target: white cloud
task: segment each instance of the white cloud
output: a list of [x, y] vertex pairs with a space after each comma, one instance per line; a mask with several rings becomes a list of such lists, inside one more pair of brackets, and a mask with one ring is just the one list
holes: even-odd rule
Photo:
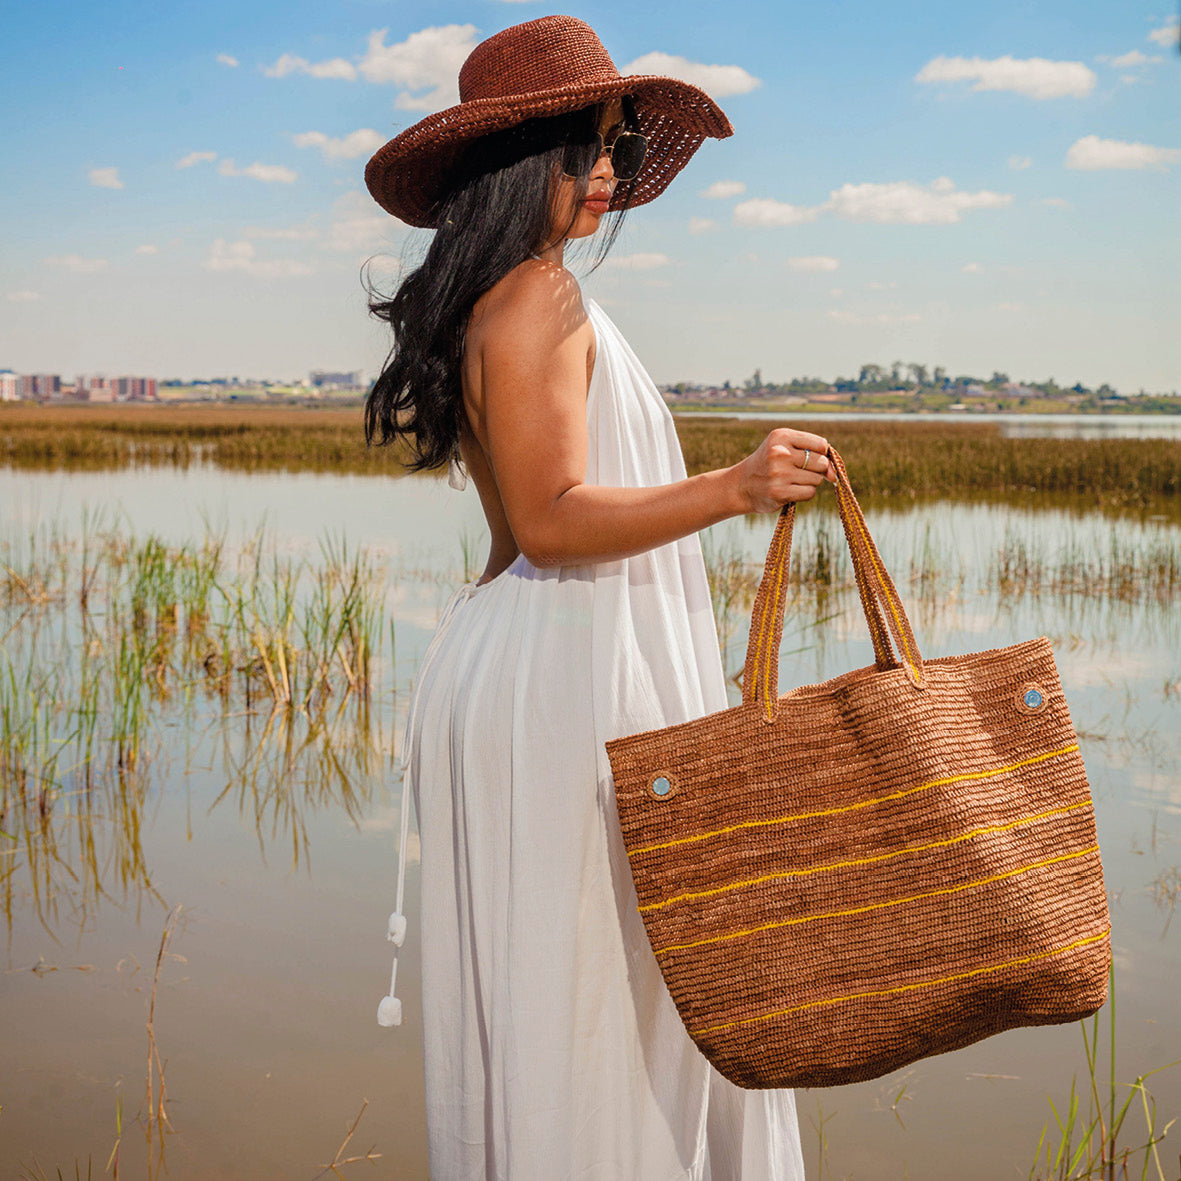
[[234, 57], [226, 53], [218, 53], [216, 56], [216, 61], [228, 67], [234, 68], [239, 66], [239, 61]]
[[247, 226], [241, 231], [242, 237], [250, 239], [297, 240], [307, 240], [314, 239], [319, 236], [319, 231], [313, 226], [275, 227]]
[[250, 242], [243, 240], [231, 243], [219, 238], [212, 244], [209, 255], [203, 266], [214, 271], [241, 271], [258, 277], [281, 278], [305, 276], [314, 273], [313, 268], [302, 262], [288, 259], [274, 260], [258, 259], [255, 246]]
[[104, 167], [90, 170], [88, 174], [89, 183], [96, 187], [115, 189], [123, 189], [124, 185], [118, 176], [118, 167]]
[[696, 235], [710, 231], [717, 228], [717, 222], [710, 218], [698, 217], [693, 217], [689, 219], [688, 228], [690, 233]]
[[357, 72], [353, 64], [342, 58], [337, 58], [316, 63], [312, 63], [301, 57], [285, 53], [280, 56], [273, 65], [260, 67], [265, 76], [276, 78], [280, 78], [293, 73], [304, 73], [316, 78], [329, 78], [345, 80], [355, 80]]
[[178, 161], [175, 167], [178, 169], [183, 169], [191, 167], [199, 163], [210, 162], [216, 159], [217, 153], [210, 151], [193, 151], [188, 154]]
[[1008, 158], [1007, 164], [1010, 169], [1015, 170], [1021, 170], [1028, 169], [1032, 164], [1032, 158], [1029, 156], [1013, 155]]
[[887, 282], [879, 281], [871, 281], [865, 284], [867, 290], [879, 291], [883, 290], [896, 289], [898, 285], [897, 281], [891, 281]]
[[354, 159], [370, 156], [386, 142], [386, 138], [374, 130], [366, 128], [354, 131], [343, 137], [333, 138], [319, 131], [310, 131], [293, 135], [293, 141], [298, 148], [315, 147], [320, 149], [325, 160], [346, 159]]
[[736, 224], [751, 227], [773, 227], [794, 225], [814, 220], [818, 214], [818, 208], [795, 205], [766, 198], [755, 198], [740, 203], [734, 207], [733, 219]]
[[138, 255], [154, 255], [159, 253], [159, 247], [153, 244], [141, 244], [135, 248], [134, 253]]
[[923, 318], [917, 313], [903, 313], [883, 312], [866, 314], [842, 309], [830, 309], [827, 314], [829, 318], [841, 323], [852, 325], [893, 325], [917, 323]]
[[1181, 43], [1181, 22], [1173, 20], [1152, 31], [1148, 35], [1148, 39], [1166, 49], [1177, 49]]
[[744, 182], [733, 180], [722, 180], [713, 183], [699, 194], [702, 198], [713, 199], [724, 199], [744, 194], [747, 187]]
[[381, 210], [365, 192], [353, 191], [343, 195], [334, 202], [331, 221], [323, 244], [325, 249], [346, 253], [368, 253], [390, 245], [391, 232], [405, 227], [402, 223]]
[[908, 181], [884, 183], [846, 184], [830, 193], [828, 200], [818, 206], [801, 206], [764, 198], [749, 199], [734, 206], [734, 224], [752, 227], [788, 226], [813, 221], [822, 213], [832, 213], [847, 220], [885, 224], [952, 224], [960, 221], [962, 213], [971, 209], [1009, 206], [1014, 196], [984, 190], [973, 193], [957, 190], [953, 181], [946, 176], [937, 178], [926, 187]]
[[1025, 310], [1025, 306], [1023, 303], [1010, 301], [1001, 301], [994, 305], [995, 310], [1006, 312], [1017, 312]]
[[101, 258], [86, 258], [73, 253], [64, 255], [52, 256], [45, 259], [45, 263], [79, 274], [91, 274], [103, 270], [108, 264], [108, 260]]
[[965, 264], [961, 269], [963, 273], [974, 274], [983, 273], [983, 268], [978, 262], [970, 262]]
[[457, 76], [460, 68], [476, 44], [477, 28], [471, 24], [427, 27], [394, 44], [387, 45], [383, 42], [388, 29], [375, 30], [369, 34], [367, 52], [358, 64], [359, 73], [369, 82], [397, 85], [401, 90], [395, 101], [396, 109], [435, 112], [458, 102]]
[[17, 290], [6, 293], [6, 299], [11, 302], [19, 303], [40, 301], [44, 298], [40, 293], [29, 290]]
[[1142, 169], [1152, 166], [1166, 166], [1181, 160], [1181, 149], [1167, 148], [1142, 143], [1103, 139], [1092, 134], [1077, 140], [1068, 150], [1065, 161], [1066, 168], [1086, 170], [1117, 169]]
[[660, 268], [669, 265], [671, 261], [666, 254], [654, 253], [634, 253], [629, 255], [609, 256], [603, 265], [614, 268], [646, 271]]
[[930, 83], [971, 81], [973, 91], [1012, 91], [1038, 100], [1064, 97], [1084, 97], [1091, 92], [1097, 80], [1094, 72], [1081, 62], [1055, 61], [1041, 58], [1019, 59], [1007, 55], [996, 59], [989, 59], [939, 56], [928, 62], [915, 77], [917, 82]]
[[1138, 50], [1133, 49], [1129, 52], [1111, 59], [1110, 63], [1113, 67], [1120, 68], [1126, 68], [1143, 64], [1153, 60]]
[[1067, 209], [1071, 208], [1071, 203], [1066, 199], [1058, 197], [1048, 197], [1042, 199], [1042, 204], [1052, 207], [1057, 208]]
[[276, 165], [266, 165], [255, 162], [243, 169], [238, 169], [232, 158], [223, 158], [218, 165], [220, 175], [233, 177], [246, 176], [267, 183], [292, 183], [298, 178], [296, 172], [284, 166]]
[[970, 209], [1008, 206], [1013, 200], [1012, 194], [1000, 194], [985, 190], [973, 193], [956, 190], [953, 182], [948, 177], [939, 177], [928, 188], [909, 182], [846, 184], [833, 192], [823, 207], [851, 221], [891, 224], [952, 224], [960, 221], [962, 213]]
[[838, 259], [830, 256], [799, 256], [788, 258], [787, 263], [788, 268], [794, 271], [807, 272], [831, 272], [839, 269], [840, 263]]
[[702, 89], [714, 99], [748, 93], [762, 85], [762, 81], [738, 65], [712, 65], [692, 62], [683, 57], [656, 51], [641, 56], [619, 69], [622, 75], [652, 74], [670, 76], [690, 83]]

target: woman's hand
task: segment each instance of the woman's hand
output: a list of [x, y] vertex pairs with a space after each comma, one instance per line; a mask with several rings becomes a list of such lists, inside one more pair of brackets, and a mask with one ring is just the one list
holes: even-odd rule
[[776, 428], [769, 433], [756, 451], [730, 469], [736, 482], [736, 491], [745, 512], [776, 512], [786, 503], [810, 500], [825, 479], [835, 483], [835, 475], [826, 457], [828, 443], [822, 436], [788, 428]]

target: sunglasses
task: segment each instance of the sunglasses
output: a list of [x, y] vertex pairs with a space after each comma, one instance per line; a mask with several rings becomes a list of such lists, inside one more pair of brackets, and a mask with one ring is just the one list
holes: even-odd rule
[[601, 156], [606, 152], [609, 157], [615, 177], [620, 180], [630, 180], [637, 177], [646, 155], [648, 142], [645, 136], [637, 132], [624, 131], [617, 134], [610, 144], [605, 143], [602, 135], [596, 132], [590, 133], [590, 138], [583, 137], [568, 140], [563, 149], [562, 174], [570, 179], [579, 179], [590, 175]]

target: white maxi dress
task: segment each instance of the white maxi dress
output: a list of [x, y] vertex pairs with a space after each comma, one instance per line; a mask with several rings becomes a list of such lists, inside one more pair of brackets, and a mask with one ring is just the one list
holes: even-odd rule
[[[802, 1181], [804, 1175], [793, 1092], [739, 1090], [716, 1073], [691, 1042], [671, 1000], [645, 935], [620, 834], [604, 742], [615, 737], [694, 718], [727, 707], [724, 679], [700, 543], [696, 535], [625, 560], [539, 569], [521, 556], [493, 581], [459, 588], [446, 608], [418, 673], [403, 750], [421, 840], [423, 1009], [429, 1162], [432, 1181], [679, 1181]], [[587, 300], [598, 346], [587, 398], [588, 484], [654, 487], [684, 478], [685, 468], [670, 413], [637, 358], [601, 308]]]

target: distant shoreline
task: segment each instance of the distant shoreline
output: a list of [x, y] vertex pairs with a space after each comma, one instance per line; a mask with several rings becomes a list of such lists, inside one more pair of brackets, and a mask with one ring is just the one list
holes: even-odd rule
[[1067, 418], [1091, 418], [1144, 415], [1181, 415], [1181, 398], [1149, 396], [1125, 398], [1095, 407], [1084, 407], [1040, 404], [1036, 402], [1003, 406], [968, 404], [960, 406], [916, 406], [912, 404], [880, 405], [853, 403], [766, 403], [735, 405], [665, 400], [673, 414], [682, 416], [759, 417], [879, 416], [889, 418], [939, 416], [945, 419], [963, 416], [965, 421], [978, 420], [980, 416], [999, 418], [1033, 415]]
[[[936, 417], [946, 420], [962, 417], [966, 421], [1032, 416], [1090, 419], [1144, 415], [1181, 415], [1181, 398], [1157, 395], [1122, 397], [1091, 406], [1064, 405], [1050, 399], [1024, 400], [1024, 404], [997, 404], [915, 405], [913, 398], [886, 405], [869, 402], [780, 403], [754, 400], [723, 404], [664, 398], [671, 412], [677, 417], [758, 418], [799, 418], [867, 416], [899, 419]], [[247, 395], [213, 398], [159, 398], [153, 401], [95, 402], [80, 399], [24, 400], [0, 402], [0, 415], [20, 408], [52, 412], [56, 410], [87, 411], [160, 410], [216, 409], [249, 413], [256, 410], [328, 411], [360, 408], [364, 403], [364, 393], [331, 395], [324, 397]]]

